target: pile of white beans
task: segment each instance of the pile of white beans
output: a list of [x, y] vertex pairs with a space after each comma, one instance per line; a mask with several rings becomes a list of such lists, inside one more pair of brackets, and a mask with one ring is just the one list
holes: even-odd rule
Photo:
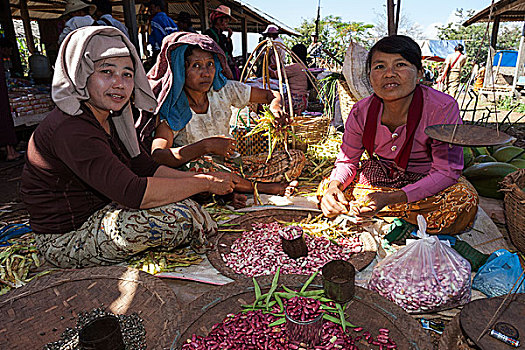
[[400, 250], [396, 253], [386, 258], [375, 267], [369, 282], [369, 288], [395, 303], [410, 313], [423, 313], [455, 307], [469, 302], [471, 297], [471, 267], [469, 262], [452, 249], [439, 242], [436, 237], [415, 242]]

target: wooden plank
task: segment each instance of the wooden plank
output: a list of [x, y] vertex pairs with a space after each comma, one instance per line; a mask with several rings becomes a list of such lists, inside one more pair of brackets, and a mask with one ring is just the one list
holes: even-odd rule
[[496, 49], [497, 37], [498, 34], [500, 21], [501, 17], [498, 15], [499, 16], [495, 16], [492, 29], [491, 40], [491, 47], [495, 49]]
[[248, 57], [248, 52], [247, 33], [248, 30], [247, 25], [247, 21], [246, 17], [242, 17], [241, 19], [241, 23], [242, 33], [241, 32], [242, 38], [242, 56], [244, 60], [245, 63]]
[[27, 0], [20, 0], [19, 5], [20, 3], [20, 11], [22, 19], [25, 35], [26, 39], [27, 47], [31, 55], [35, 53], [35, 47], [33, 35], [31, 27], [30, 19], [28, 10], [27, 5]]
[[9, 1], [10, 0], [0, 0], [0, 22], [6, 38], [14, 45], [11, 55], [12, 71], [22, 75], [23, 72], [22, 66], [21, 64], [20, 55], [13, 23]]
[[137, 52], [140, 52], [138, 37], [138, 30], [136, 17], [135, 2], [134, 0], [124, 0], [123, 2], [124, 14], [125, 24], [128, 30], [130, 36], [130, 40], [133, 44], [137, 50]]
[[208, 27], [209, 26], [208, 21], [208, 1], [206, 0], [201, 0], [199, 1], [200, 11], [200, 18], [201, 32], [204, 32]]

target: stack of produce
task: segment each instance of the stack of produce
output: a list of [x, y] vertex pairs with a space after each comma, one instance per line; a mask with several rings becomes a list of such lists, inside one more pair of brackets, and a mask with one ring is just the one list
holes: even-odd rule
[[342, 236], [333, 240], [326, 237], [312, 237], [306, 233], [305, 240], [309, 252], [308, 256], [296, 259], [292, 259], [286, 255], [281, 246], [281, 238], [279, 232], [283, 227], [277, 223], [269, 224], [254, 224], [252, 230], [243, 232], [242, 236], [235, 241], [230, 248], [230, 252], [226, 254], [221, 254], [222, 259], [234, 272], [248, 276], [257, 276], [274, 274], [279, 266], [287, 274], [309, 274], [318, 270], [328, 261], [340, 259], [349, 260], [353, 254], [361, 252], [363, 244], [357, 235]]
[[473, 185], [481, 196], [502, 199], [504, 194], [500, 190], [500, 183], [505, 176], [518, 170], [525, 167], [525, 149], [510, 145], [504, 145], [497, 147], [482, 147], [464, 148], [464, 163], [465, 167], [463, 174]]
[[[255, 300], [253, 304], [243, 305], [243, 313], [230, 314], [220, 323], [214, 325], [210, 333], [205, 336], [192, 335], [182, 347], [183, 350], [236, 349], [263, 349], [280, 350], [297, 349], [306, 350], [307, 345], [296, 341], [290, 341], [284, 314], [285, 307], [288, 313], [294, 310], [295, 315], [306, 320], [321, 314], [324, 320], [321, 331], [319, 343], [309, 349], [338, 349], [359, 350], [358, 341], [368, 343], [367, 349], [397, 349], [396, 342], [389, 337], [389, 329], [381, 328], [375, 338], [372, 333], [354, 325], [347, 321], [344, 309], [346, 305], [337, 304], [324, 296], [324, 290], [307, 290], [315, 275], [311, 276], [299, 291], [292, 290], [283, 285], [278, 289], [278, 279], [279, 271], [274, 277], [272, 285], [268, 293], [262, 295], [261, 288], [254, 278]], [[304, 304], [316, 308], [314, 313], [305, 312]], [[361, 333], [353, 337], [347, 330], [347, 327], [353, 328], [354, 332]]]
[[52, 100], [49, 87], [38, 87], [32, 86], [26, 81], [18, 79], [12, 79], [9, 83], [9, 100], [14, 116], [19, 117], [30, 115], [46, 113], [54, 108], [54, 104]]

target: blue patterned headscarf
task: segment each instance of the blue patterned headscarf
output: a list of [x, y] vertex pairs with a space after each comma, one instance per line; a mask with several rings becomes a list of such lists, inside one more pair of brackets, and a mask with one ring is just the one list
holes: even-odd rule
[[[184, 91], [185, 77], [185, 65], [184, 54], [189, 45], [182, 45], [171, 51], [171, 67], [173, 78], [171, 89], [168, 94], [159, 111], [160, 120], [166, 120], [172, 130], [177, 131], [183, 129], [192, 118], [192, 114], [187, 97]], [[226, 84], [227, 79], [222, 73], [222, 67], [216, 54], [212, 52], [214, 59], [216, 69], [212, 87], [216, 92]]]

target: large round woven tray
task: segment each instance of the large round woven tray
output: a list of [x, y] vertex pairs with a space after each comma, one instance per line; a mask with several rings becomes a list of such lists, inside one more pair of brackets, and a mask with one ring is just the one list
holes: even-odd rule
[[[347, 308], [347, 313], [349, 321], [364, 328], [373, 333], [377, 334], [380, 328], [388, 328], [392, 339], [396, 341], [399, 350], [417, 349], [421, 350], [432, 349], [430, 338], [415, 319], [395, 304], [368, 290], [356, 286], [355, 295]], [[252, 279], [244, 278], [204, 294], [191, 303], [183, 319], [181, 328], [182, 332], [176, 343], [179, 348], [189, 338], [194, 334], [203, 336], [208, 334], [214, 324], [222, 322], [227, 314], [241, 312], [241, 304], [249, 304], [254, 302], [254, 291]], [[280, 275], [279, 283], [296, 290], [300, 289], [309, 276], [302, 275]], [[261, 288], [262, 293], [269, 292], [273, 276], [261, 276], [256, 278]], [[312, 288], [322, 288], [321, 278], [317, 277], [312, 284]], [[371, 348], [364, 340], [357, 344], [363, 349]], [[354, 331], [353, 335], [358, 335]]]
[[161, 280], [139, 270], [114, 266], [89, 268], [78, 270], [68, 270], [43, 277], [5, 295], [0, 298], [0, 349], [41, 349], [46, 344], [59, 340], [62, 333], [67, 327], [75, 327], [79, 312], [88, 312], [95, 308], [104, 307], [111, 313], [128, 315], [136, 312], [143, 321], [148, 349], [170, 349], [174, 335], [180, 324], [181, 311], [174, 292]]
[[505, 194], [504, 200], [505, 208], [505, 215], [511, 241], [514, 245], [521, 253], [525, 254], [525, 193], [523, 189], [525, 185], [525, 169], [521, 169], [506, 176], [501, 183], [501, 187]]
[[460, 314], [458, 313], [452, 320], [448, 322], [446, 326], [444, 331], [439, 340], [439, 350], [476, 350], [477, 348], [470, 344], [463, 332], [460, 325]]
[[[319, 213], [306, 210], [295, 210], [269, 209], [249, 213], [228, 222], [233, 225], [228, 229], [240, 229], [248, 231], [252, 229], [252, 224], [259, 223], [271, 223], [277, 220], [286, 221], [300, 220], [309, 216], [316, 217]], [[214, 243], [217, 248], [209, 251], [207, 255], [210, 262], [220, 273], [234, 280], [247, 277], [237, 273], [227, 266], [220, 255], [230, 253], [230, 248], [234, 241], [242, 235], [242, 232], [225, 232], [218, 235]], [[360, 232], [360, 238], [363, 243], [363, 250], [361, 253], [352, 255], [350, 261], [357, 270], [361, 270], [372, 262], [377, 252], [377, 246], [375, 241], [371, 234], [367, 232]]]
[[[487, 299], [479, 299], [471, 302], [464, 306], [460, 314], [460, 324], [466, 336], [476, 344], [481, 350], [498, 350], [511, 349], [512, 347], [492, 337], [487, 333], [478, 341], [477, 339], [496, 312], [504, 300], [506, 296], [500, 296]], [[524, 320], [525, 310], [525, 293], [518, 293], [507, 300], [504, 307], [499, 311], [498, 316], [494, 323], [501, 322], [509, 323], [515, 327], [522, 338], [525, 333], [525, 324]]]
[[429, 126], [425, 129], [425, 134], [430, 137], [439, 141], [461, 146], [494, 146], [504, 144], [511, 141], [513, 137], [500, 131], [480, 126], [465, 124], [441, 124]]

